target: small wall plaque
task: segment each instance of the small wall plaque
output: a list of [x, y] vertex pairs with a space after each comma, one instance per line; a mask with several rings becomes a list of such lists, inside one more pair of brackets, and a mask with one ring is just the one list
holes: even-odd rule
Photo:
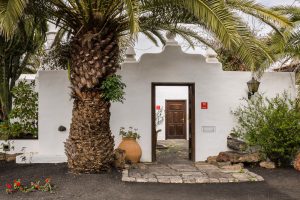
[[205, 133], [215, 133], [216, 131], [216, 127], [214, 126], [202, 126], [202, 132]]
[[208, 102], [201, 102], [201, 109], [208, 109]]

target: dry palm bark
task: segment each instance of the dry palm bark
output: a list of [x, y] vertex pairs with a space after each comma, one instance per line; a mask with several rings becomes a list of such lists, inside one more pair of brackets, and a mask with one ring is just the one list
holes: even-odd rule
[[74, 99], [73, 112], [70, 134], [65, 144], [66, 152], [68, 159], [68, 166], [72, 171], [82, 173], [96, 173], [101, 171], [110, 169], [113, 157], [114, 139], [111, 133], [109, 122], [110, 122], [110, 102], [103, 98], [103, 94], [100, 89], [101, 83], [108, 76], [114, 74], [119, 67], [118, 60], [119, 50], [117, 38], [112, 32], [94, 30], [72, 38], [71, 65], [71, 70], [70, 75], [72, 87], [72, 95]]

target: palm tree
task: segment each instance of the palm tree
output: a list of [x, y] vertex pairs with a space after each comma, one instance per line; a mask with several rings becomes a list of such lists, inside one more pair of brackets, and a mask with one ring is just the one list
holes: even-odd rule
[[[277, 33], [271, 35], [269, 39], [265, 42], [271, 47], [269, 47], [275, 55], [276, 59], [280, 64], [279, 68], [275, 69], [277, 71], [281, 71], [296, 72], [296, 83], [299, 84], [300, 82], [300, 32], [299, 28], [300, 14], [300, 6], [279, 6], [272, 9], [280, 12], [290, 18], [291, 21], [297, 25], [289, 35], [288, 33], [288, 38], [285, 42]], [[300, 90], [298, 90], [298, 101], [299, 103]]]
[[267, 42], [270, 47], [279, 60], [281, 58], [285, 58], [288, 60], [294, 60], [299, 62], [300, 56], [300, 32], [298, 24], [300, 20], [300, 7], [298, 6], [277, 6], [279, 7], [275, 7], [272, 9], [290, 18], [290, 21], [296, 24], [296, 26], [294, 30], [289, 34], [290, 33], [284, 33], [288, 36], [286, 41], [282, 40], [282, 38], [276, 33], [277, 34], [272, 34], [270, 38]]
[[[214, 0], [82, 0], [47, 0], [44, 4], [51, 17], [50, 22], [55, 20], [60, 29], [58, 33], [58, 40], [67, 32], [70, 36], [70, 77], [72, 88], [72, 95], [74, 99], [73, 112], [70, 134], [65, 144], [66, 153], [68, 158], [68, 167], [75, 172], [97, 172], [109, 169], [113, 156], [114, 140], [111, 133], [109, 124], [110, 116], [110, 101], [104, 97], [104, 91], [100, 88], [103, 82], [115, 74], [120, 67], [121, 42], [135, 39], [140, 31], [157, 44], [157, 38], [164, 44], [165, 40], [160, 31], [170, 31], [178, 34], [192, 44], [194, 40], [206, 43], [205, 39], [198, 35], [196, 31], [183, 24], [195, 24], [211, 34], [224, 48], [231, 49], [246, 63], [252, 67], [255, 63], [255, 58], [259, 53], [271, 59], [265, 47], [258, 42], [249, 29], [233, 10], [240, 10], [261, 18], [275, 29], [286, 28], [290, 26], [289, 20], [257, 4], [252, 5], [250, 0], [236, 0], [232, 1]], [[3, 31], [9, 36], [9, 30], [2, 24]], [[247, 3], [247, 9], [242, 9], [243, 3]]]

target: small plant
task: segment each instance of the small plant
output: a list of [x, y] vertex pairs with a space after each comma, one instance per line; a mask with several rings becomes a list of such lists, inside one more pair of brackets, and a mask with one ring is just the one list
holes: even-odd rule
[[238, 119], [238, 125], [233, 130], [233, 134], [244, 140], [250, 146], [256, 146], [260, 148], [261, 153], [279, 166], [285, 166], [290, 165], [300, 147], [300, 113], [296, 101], [290, 99], [285, 92], [282, 96], [279, 95], [272, 99], [265, 98], [261, 95], [257, 95], [255, 99], [247, 100], [245, 104], [233, 112], [233, 115]]
[[156, 118], [155, 125], [157, 126], [161, 125], [163, 123], [164, 119], [164, 110], [165, 109], [161, 108], [160, 109], [156, 111], [156, 115], [155, 120]]
[[121, 127], [120, 130], [119, 136], [120, 135], [124, 138], [129, 138], [140, 139], [141, 136], [138, 134], [138, 129], [134, 129], [133, 127], [128, 127], [130, 128], [126, 131], [124, 127]]
[[21, 179], [16, 180], [15, 179], [13, 184], [6, 183], [6, 192], [7, 194], [11, 194], [19, 191], [25, 193], [36, 191], [50, 192], [51, 194], [53, 191], [53, 185], [51, 184], [51, 180], [50, 178], [46, 178], [44, 182], [44, 184], [40, 184], [40, 181], [35, 182], [31, 182], [30, 186], [26, 186], [21, 183]]
[[125, 94], [124, 89], [126, 86], [122, 81], [120, 75], [112, 75], [108, 77], [102, 82], [102, 84], [100, 88], [103, 92], [104, 93], [104, 97], [107, 101], [118, 102], [122, 102], [125, 100], [124, 95]]

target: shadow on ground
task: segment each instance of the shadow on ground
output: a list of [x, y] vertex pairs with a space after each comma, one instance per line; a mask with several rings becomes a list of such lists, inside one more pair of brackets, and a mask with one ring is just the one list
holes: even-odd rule
[[[131, 199], [136, 200], [201, 200], [295, 200], [300, 199], [300, 173], [292, 169], [286, 169], [266, 170], [255, 168], [251, 170], [263, 176], [266, 180], [265, 182], [253, 183], [238, 183], [216, 184], [163, 184], [155, 183], [151, 184], [147, 183], [127, 183], [121, 182], [121, 174], [115, 171], [107, 174], [77, 175], [68, 173], [66, 164], [45, 164], [23, 165], [17, 165], [13, 163], [2, 163], [0, 167], [0, 200], [13, 199], [39, 199], [54, 200], [58, 199], [87, 200], [91, 199], [104, 200], [127, 200]], [[5, 183], [11, 182], [15, 179], [21, 178], [24, 181], [32, 181], [37, 179], [41, 179], [51, 177], [54, 184], [56, 184], [55, 194], [37, 192], [26, 194], [19, 193], [11, 195], [5, 194]]]

